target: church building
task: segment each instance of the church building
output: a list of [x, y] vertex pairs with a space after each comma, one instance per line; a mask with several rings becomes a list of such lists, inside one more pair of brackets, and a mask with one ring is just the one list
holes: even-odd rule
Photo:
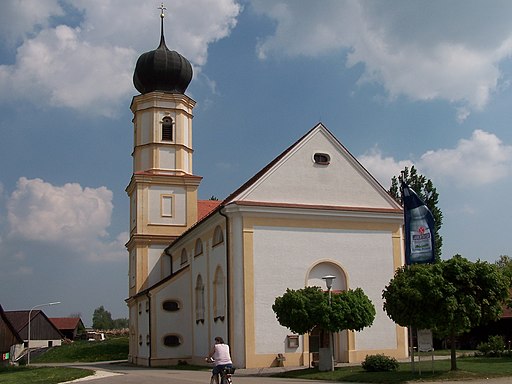
[[344, 331], [334, 335], [334, 357], [337, 362], [359, 362], [368, 354], [381, 353], [398, 358], [407, 357], [407, 331], [389, 319], [383, 310], [382, 291], [404, 261], [402, 208], [322, 123], [317, 124], [245, 183], [221, 201], [198, 201], [198, 189], [202, 178], [193, 172], [192, 120], [195, 101], [185, 94], [192, 77], [192, 67], [188, 60], [166, 46], [163, 31], [164, 14], [162, 8], [160, 46], [139, 56], [133, 78], [135, 87], [141, 93], [132, 99], [134, 137], [133, 174], [126, 190], [130, 200], [130, 239], [126, 245], [129, 253], [129, 295], [128, 299], [130, 332], [129, 360], [137, 365], [154, 366], [174, 365], [178, 363], [203, 364], [216, 336], [221, 336], [230, 346], [234, 366], [241, 368], [267, 367], [282, 364], [289, 366], [308, 366], [315, 360], [318, 349], [318, 335], [295, 335], [279, 324], [272, 309], [275, 298], [284, 294], [287, 288], [300, 289], [310, 285], [325, 288], [324, 276], [334, 275], [333, 292], [360, 287], [372, 301], [377, 312], [373, 325], [359, 332]]

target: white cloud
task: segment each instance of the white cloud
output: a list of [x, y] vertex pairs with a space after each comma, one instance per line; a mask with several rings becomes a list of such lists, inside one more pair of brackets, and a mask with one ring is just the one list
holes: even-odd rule
[[[22, 17], [20, 31], [16, 32], [16, 36], [25, 36], [27, 31], [36, 31], [35, 35], [25, 40], [18, 48], [14, 64], [0, 65], [0, 87], [3, 91], [0, 100], [7, 101], [19, 99], [29, 99], [36, 105], [66, 107], [98, 115], [111, 116], [116, 114], [129, 96], [135, 92], [131, 80], [137, 57], [144, 52], [156, 48], [159, 41], [160, 28], [157, 7], [148, 6], [147, 2], [116, 0], [97, 2], [77, 0], [68, 2], [83, 14], [79, 27], [64, 25], [50, 26], [50, 17], [62, 13], [56, 1], [54, 8], [49, 6], [38, 18], [28, 16]], [[241, 7], [232, 0], [204, 0], [191, 3], [184, 0], [175, 2], [168, 8], [165, 25], [167, 46], [173, 50], [177, 50], [191, 61], [198, 69], [206, 63], [209, 44], [227, 36], [235, 25]], [[6, 20], [5, 28], [18, 23], [17, 19]], [[6, 1], [11, 11], [15, 9], [16, 1]]]
[[414, 163], [410, 160], [404, 160], [398, 161], [389, 156], [385, 157], [377, 147], [374, 148], [361, 156], [358, 157], [358, 161], [375, 177], [384, 188], [389, 189], [392, 177], [400, 174], [400, 173], [406, 166], [410, 168]]
[[418, 161], [408, 160], [396, 160], [392, 157], [385, 157], [377, 147], [357, 158], [361, 163], [385, 188], [389, 187], [391, 178], [399, 174], [405, 167], [415, 166], [418, 171], [426, 176], [437, 184], [444, 184], [462, 188], [483, 186], [497, 182], [510, 177], [512, 170], [512, 146], [504, 144], [496, 135], [480, 130], [475, 130], [470, 139], [461, 139], [455, 148], [444, 148], [428, 151], [422, 155]]
[[2, 1], [1, 5], [0, 20], [0, 33], [4, 44], [13, 45], [24, 38], [28, 35], [35, 32], [40, 28], [44, 28], [48, 26], [50, 17], [63, 15], [63, 11], [58, 0], [32, 1], [16, 0], [18, 1]]
[[462, 186], [476, 186], [490, 184], [510, 176], [512, 169], [512, 146], [504, 144], [496, 135], [480, 130], [475, 130], [470, 139], [460, 139], [456, 148], [450, 149], [441, 149], [434, 151], [429, 151], [422, 155], [420, 160], [421, 168], [437, 179], [440, 180]]
[[12, 193], [7, 203], [9, 234], [9, 239], [32, 241], [38, 242], [61, 249], [65, 248], [70, 255], [91, 260], [114, 260], [125, 256], [124, 242], [129, 238], [125, 232], [112, 241], [108, 240], [108, 228], [113, 207], [112, 202], [112, 192], [105, 187], [95, 188], [82, 188], [79, 184], [71, 183], [61, 186], [54, 186], [40, 179], [29, 179], [22, 177], [18, 181], [16, 190]]
[[18, 59], [15, 66], [0, 66], [0, 87], [9, 92], [2, 92], [4, 100], [15, 97], [31, 99], [35, 105], [43, 101], [54, 106], [61, 106], [79, 109], [87, 109], [91, 114], [110, 115], [115, 114], [119, 101], [128, 95], [132, 89], [130, 76], [131, 64], [135, 58], [135, 51], [124, 48], [108, 46], [92, 46], [81, 39], [81, 30], [59, 25], [56, 29], [43, 30], [36, 38], [27, 41], [18, 49]]
[[277, 1], [253, 0], [253, 6], [256, 11], [269, 17], [276, 22], [275, 34], [263, 38], [258, 45], [258, 55], [262, 58], [285, 55], [292, 56], [315, 56], [338, 50], [348, 50], [347, 65], [352, 66], [363, 62], [365, 71], [359, 82], [374, 81], [383, 85], [391, 97], [405, 95], [414, 100], [442, 99], [463, 106], [456, 117], [461, 121], [466, 118], [471, 110], [485, 107], [492, 93], [508, 80], [501, 78], [500, 62], [512, 54], [512, 28], [508, 16], [512, 10], [512, 2], [475, 2], [455, 1], [447, 2], [397, 1], [390, 3], [379, 1], [323, 1], [321, 7], [311, 1]]

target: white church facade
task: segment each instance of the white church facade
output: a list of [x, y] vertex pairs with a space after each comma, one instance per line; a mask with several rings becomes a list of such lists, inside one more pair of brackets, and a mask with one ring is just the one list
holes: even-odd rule
[[133, 174], [127, 190], [130, 200], [130, 239], [127, 245], [129, 256], [129, 306], [130, 340], [129, 360], [136, 364], [150, 366], [172, 365], [181, 361], [202, 365], [215, 336], [222, 336], [230, 346], [234, 365], [241, 368], [269, 367], [280, 363], [291, 366], [310, 365], [318, 348], [315, 336], [295, 335], [278, 323], [272, 308], [275, 299], [287, 290], [313, 286], [325, 287], [323, 276], [334, 275], [333, 292], [361, 287], [374, 304], [377, 313], [373, 325], [359, 332], [345, 331], [335, 335], [334, 352], [336, 362], [354, 362], [363, 360], [367, 354], [383, 353], [398, 358], [407, 357], [407, 331], [390, 320], [382, 309], [382, 291], [404, 259], [402, 226], [403, 216], [402, 208], [333, 135], [322, 123], [316, 125], [238, 189], [222, 201], [199, 201], [197, 197], [201, 177], [193, 174], [192, 118], [195, 102], [184, 93], [192, 77], [191, 65], [185, 58], [165, 46], [162, 27], [161, 45], [156, 49], [141, 55], [134, 73], [134, 83], [140, 95], [133, 97], [132, 106], [134, 130]]

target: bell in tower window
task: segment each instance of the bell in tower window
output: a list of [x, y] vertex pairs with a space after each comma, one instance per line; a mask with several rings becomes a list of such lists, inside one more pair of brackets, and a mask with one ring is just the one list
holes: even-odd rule
[[167, 116], [163, 118], [162, 123], [162, 141], [173, 141], [173, 129], [172, 131], [173, 125], [173, 121], [171, 117]]

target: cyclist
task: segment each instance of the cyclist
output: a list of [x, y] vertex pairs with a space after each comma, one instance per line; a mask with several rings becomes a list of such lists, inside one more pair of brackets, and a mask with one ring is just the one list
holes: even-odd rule
[[230, 349], [228, 345], [224, 343], [223, 337], [217, 336], [215, 339], [215, 343], [209, 353], [207, 359], [213, 359], [215, 365], [212, 370], [212, 383], [218, 384], [218, 375], [222, 369], [227, 368], [232, 368], [232, 362], [230, 354]]

